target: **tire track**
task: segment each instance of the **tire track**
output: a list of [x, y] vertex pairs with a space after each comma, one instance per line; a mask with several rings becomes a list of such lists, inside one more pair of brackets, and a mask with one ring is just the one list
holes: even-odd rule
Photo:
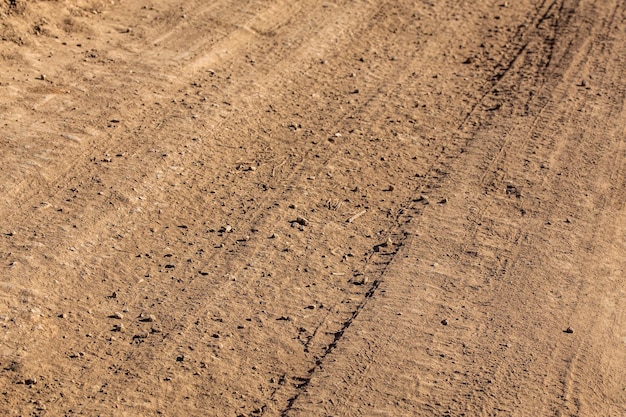
[[[360, 350], [358, 354], [343, 352], [340, 354], [339, 358], [343, 359], [347, 354], [354, 358], [358, 357], [358, 360], [365, 361], [363, 365], [355, 366], [348, 365], [349, 373], [349, 377], [343, 377], [344, 384], [349, 382], [349, 386], [352, 387], [350, 392], [346, 394], [339, 399], [335, 397], [334, 406], [327, 409], [327, 412], [331, 413], [338, 413], [338, 415], [348, 415], [347, 404], [351, 404], [350, 411], [355, 411], [354, 404], [355, 404], [354, 397], [357, 389], [363, 385], [363, 381], [368, 373], [371, 365], [377, 361], [374, 357], [379, 357], [384, 356], [384, 352], [389, 346], [398, 344], [397, 341], [396, 332], [389, 336], [386, 332], [382, 332], [387, 336], [391, 338], [389, 339], [386, 337], [377, 337], [378, 340], [383, 340], [382, 344], [383, 346], [379, 349], [373, 349], [372, 345], [376, 346], [375, 342], [371, 339], [367, 338], [367, 346]], [[524, 247], [519, 245], [523, 242], [528, 242], [528, 235], [524, 238], [518, 233], [516, 238], [509, 242], [509, 246], [513, 247], [511, 254], [505, 258], [503, 265], [503, 270], [505, 274], [509, 274], [511, 270], [516, 269], [516, 261], [509, 262], [510, 259], [518, 259], [520, 252]], [[309, 403], [305, 399], [303, 407], [307, 404], [317, 404], [316, 409], [319, 410], [319, 406], [326, 396], [320, 394], [319, 390], [320, 384], [332, 387], [332, 383], [326, 382], [318, 382], [315, 386], [317, 389], [316, 394], [312, 394], [308, 399]], [[555, 124], [552, 117], [556, 117], [556, 112], [548, 112], [549, 116], [542, 112], [540, 112], [534, 123], [536, 123], [539, 117], [550, 122], [545, 124], [554, 126]], [[500, 149], [495, 158], [491, 160], [491, 168], [489, 172], [494, 172], [493, 165], [504, 155], [503, 148], [508, 145], [505, 143]], [[529, 147], [526, 141], [519, 146], [518, 151]], [[502, 276], [497, 279], [497, 281], [504, 281], [507, 276]], [[550, 103], [560, 104], [562, 100], [558, 99]], [[570, 375], [576, 361], [574, 360], [569, 373]], [[480, 182], [484, 184], [486, 178], [484, 175]], [[318, 401], [313, 402], [312, 398], [322, 398]], [[308, 410], [312, 410], [305, 408], [300, 408], [299, 411]], [[348, 363], [353, 364], [353, 360], [347, 359]], [[524, 137], [530, 138], [534, 136], [530, 134]], [[566, 81], [561, 81], [562, 84], [569, 81], [566, 77]], [[338, 400], [338, 404], [346, 404], [346, 406], [336, 405]], [[487, 412], [487, 407], [483, 408], [483, 412]], [[497, 368], [495, 372], [497, 373], [502, 368]], [[510, 155], [517, 155], [517, 153], [511, 152]], [[564, 96], [563, 92], [564, 87], [560, 96]], [[292, 410], [294, 410], [294, 404], [292, 404]], [[344, 370], [335, 371], [340, 372], [345, 371], [345, 368]], [[308, 383], [306, 388], [310, 388]], [[523, 231], [520, 228], [518, 232]], [[472, 234], [475, 235], [475, 230]], [[501, 216], [495, 216], [496, 218]], [[362, 409], [360, 412], [364, 412]]]
[[[189, 315], [190, 319], [193, 317], [195, 317], [195, 315]], [[234, 271], [236, 272], [232, 275], [236, 275], [237, 274], [237, 270]], [[335, 332], [335, 335], [340, 334], [338, 331], [336, 334]], [[246, 258], [249, 256], [244, 256], [244, 258]], [[181, 326], [184, 327], [189, 327], [187, 326]], [[242, 266], [238, 267], [241, 268], [241, 267]], [[200, 317], [202, 315], [201, 313]], [[232, 269], [231, 267], [230, 269]]]
[[184, 325], [183, 327], [185, 327]]

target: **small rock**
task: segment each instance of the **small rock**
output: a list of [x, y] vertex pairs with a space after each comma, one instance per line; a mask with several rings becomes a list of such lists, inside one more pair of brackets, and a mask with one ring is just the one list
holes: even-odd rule
[[114, 313], [110, 316], [111, 318], [120, 319], [120, 320], [123, 319], [123, 314], [120, 312], [116, 312]]
[[296, 219], [296, 223], [297, 223], [303, 226], [307, 226], [309, 224], [309, 220], [304, 217], [300, 216], [299, 215]]
[[141, 313], [139, 317], [139, 321], [144, 322], [153, 322], [156, 320], [154, 315], [149, 314]]
[[366, 276], [362, 276], [362, 278], [361, 279], [353, 280], [352, 281], [353, 284], [356, 285], [365, 285], [369, 282], [369, 278]]
[[446, 326], [448, 325], [448, 321], [445, 319], [444, 318], [441, 322], [442, 325]]
[[25, 386], [26, 385], [36, 385], [37, 383], [37, 379], [35, 378], [29, 378], [24, 381]]
[[571, 327], [567, 327], [564, 331], [564, 332], [569, 334], [574, 333], [574, 329]]
[[123, 332], [124, 330], [124, 325], [120, 323], [121, 324], [115, 324], [113, 327], [112, 331], [119, 332]]

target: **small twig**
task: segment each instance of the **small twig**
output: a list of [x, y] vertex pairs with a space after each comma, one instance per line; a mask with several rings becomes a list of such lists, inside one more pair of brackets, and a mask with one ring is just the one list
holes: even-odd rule
[[285, 164], [287, 160], [285, 159], [284, 161], [274, 167], [273, 167], [271, 176], [274, 177], [275, 175], [275, 170]]
[[347, 220], [346, 222], [348, 223], [352, 223], [353, 222], [357, 219], [363, 215], [368, 211], [366, 210], [364, 210], [354, 215], [348, 219]]

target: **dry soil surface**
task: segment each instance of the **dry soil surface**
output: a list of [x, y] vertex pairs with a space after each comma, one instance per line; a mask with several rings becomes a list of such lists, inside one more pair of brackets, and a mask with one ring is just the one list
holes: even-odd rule
[[413, 0], [197, 0], [59, 1], [1, 0], [0, 9], [0, 413], [13, 416], [625, 416], [626, 405], [626, 3], [618, 0], [423, 1]]

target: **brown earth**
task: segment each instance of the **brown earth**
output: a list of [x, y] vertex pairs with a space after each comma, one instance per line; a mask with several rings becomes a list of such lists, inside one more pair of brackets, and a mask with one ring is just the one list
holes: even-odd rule
[[618, 0], [487, 1], [331, 0], [50, 1], [2, 0], [0, 7], [0, 325], [0, 415], [21, 416], [625, 416], [626, 409], [626, 4]]

